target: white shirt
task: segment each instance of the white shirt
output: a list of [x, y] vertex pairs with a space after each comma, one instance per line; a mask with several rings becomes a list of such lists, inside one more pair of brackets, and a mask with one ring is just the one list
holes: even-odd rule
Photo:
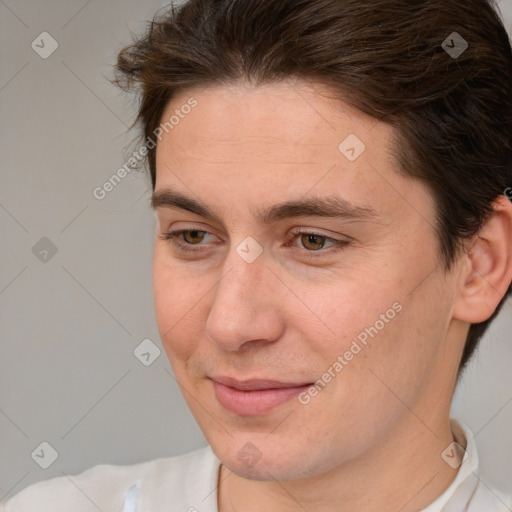
[[[217, 512], [217, 486], [220, 462], [208, 445], [207, 447], [183, 455], [157, 459], [133, 465], [119, 465], [101, 464], [88, 469], [77, 475], [61, 476], [38, 482], [28, 486], [0, 507], [0, 512], [99, 512], [187, 512]], [[455, 479], [441, 496], [420, 512], [512, 512], [512, 497], [490, 487], [478, 477], [479, 460], [473, 435], [467, 426], [452, 418], [451, 425], [456, 438], [462, 446], [467, 443], [466, 452]], [[460, 437], [465, 436], [466, 443]]]

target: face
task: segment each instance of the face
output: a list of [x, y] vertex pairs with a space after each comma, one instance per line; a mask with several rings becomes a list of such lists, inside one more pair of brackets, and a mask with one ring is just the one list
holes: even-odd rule
[[457, 275], [442, 272], [433, 226], [434, 208], [431, 194], [421, 183], [399, 174], [390, 153], [393, 134], [392, 128], [329, 96], [319, 85], [283, 82], [254, 88], [242, 84], [190, 90], [174, 98], [162, 116], [163, 123], [177, 111], [188, 112], [158, 142], [156, 163], [157, 175], [154, 200], [157, 222], [154, 252], [153, 281], [156, 316], [161, 339], [184, 397], [213, 450], [224, 464], [240, 475], [254, 479], [297, 479], [322, 474], [368, 453], [409, 421], [411, 429], [424, 428], [410, 410], [426, 424], [435, 424], [441, 408], [447, 415], [463, 331], [452, 319]]

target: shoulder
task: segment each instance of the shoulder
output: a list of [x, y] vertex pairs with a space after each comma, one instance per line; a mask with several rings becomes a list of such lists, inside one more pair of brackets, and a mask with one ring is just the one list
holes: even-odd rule
[[496, 488], [492, 488], [487, 484], [485, 484], [480, 480], [471, 502], [471, 506], [468, 510], [471, 512], [477, 512], [484, 510], [491, 512], [510, 512], [512, 509], [512, 495], [507, 494]]
[[64, 475], [40, 481], [30, 485], [18, 493], [5, 504], [2, 512], [47, 512], [59, 510], [71, 510], [79, 512], [120, 510], [119, 504], [123, 502], [124, 494], [136, 478], [150, 467], [153, 461], [132, 465], [122, 465], [100, 464], [74, 475]]
[[140, 500], [138, 504], [141, 511], [161, 512], [168, 511], [169, 502], [173, 504], [175, 510], [200, 510], [208, 511], [217, 510], [217, 500], [216, 493], [211, 491], [216, 489], [218, 482], [220, 462], [209, 445], [207, 447], [175, 457], [158, 460], [147, 472], [140, 485]]
[[[182, 492], [184, 479], [201, 466], [202, 461], [211, 460], [213, 455], [208, 447], [181, 455], [157, 459], [133, 465], [121, 465], [103, 464], [97, 465], [75, 475], [65, 475], [41, 481], [30, 485], [21, 491], [0, 507], [0, 512], [54, 512], [62, 510], [73, 510], [73, 512], [117, 512], [121, 511], [128, 491], [135, 485], [140, 485], [143, 490], [158, 492], [161, 486], [171, 484], [177, 492]], [[154, 498], [146, 496], [146, 502]]]

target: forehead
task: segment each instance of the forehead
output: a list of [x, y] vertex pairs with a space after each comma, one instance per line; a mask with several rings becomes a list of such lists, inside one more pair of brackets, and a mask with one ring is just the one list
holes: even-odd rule
[[175, 142], [180, 152], [196, 152], [207, 146], [212, 163], [219, 156], [221, 162], [228, 152], [233, 159], [251, 152], [254, 159], [270, 163], [287, 163], [291, 160], [300, 161], [301, 157], [314, 158], [317, 163], [338, 155], [338, 145], [350, 134], [357, 135], [359, 139], [369, 141], [370, 132], [374, 131], [383, 145], [391, 135], [391, 128], [383, 124], [375, 129], [377, 121], [334, 96], [334, 92], [323, 85], [310, 82], [285, 81], [255, 87], [244, 82], [231, 85], [217, 85], [199, 89], [193, 89], [179, 94], [168, 104], [160, 122], [165, 123], [176, 111], [181, 109], [193, 96], [198, 105], [174, 127], [169, 142]]
[[[431, 212], [427, 201], [419, 197], [404, 202], [404, 198], [424, 194], [419, 183], [396, 173], [397, 164], [390, 153], [394, 132], [392, 127], [365, 114], [334, 95], [333, 91], [318, 84], [302, 82], [281, 82], [263, 86], [251, 86], [246, 84], [218, 85], [188, 90], [180, 93], [167, 105], [161, 119], [163, 124], [172, 116], [180, 115], [180, 122], [164, 133], [157, 145], [156, 161], [157, 177], [155, 190], [169, 187], [189, 195], [191, 190], [207, 204], [209, 195], [216, 204], [227, 204], [234, 209], [242, 196], [250, 207], [278, 203], [285, 199], [298, 199], [311, 192], [316, 196], [335, 193], [355, 205], [367, 205], [369, 201], [381, 212], [411, 209], [411, 200], [417, 203], [425, 216]], [[193, 109], [182, 108], [192, 100], [197, 103]]]

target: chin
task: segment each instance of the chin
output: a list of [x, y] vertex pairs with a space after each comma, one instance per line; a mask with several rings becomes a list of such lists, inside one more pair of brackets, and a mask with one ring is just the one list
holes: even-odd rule
[[238, 435], [228, 440], [224, 440], [218, 442], [212, 441], [210, 445], [222, 464], [239, 476], [250, 480], [267, 481], [277, 481], [296, 480], [315, 476], [328, 469], [319, 467], [325, 463], [325, 454], [318, 453], [317, 457], [304, 450], [304, 441], [297, 442], [295, 446], [286, 443], [286, 439], [278, 440], [275, 436], [264, 439], [266, 435], [256, 436], [249, 435], [245, 436]]

